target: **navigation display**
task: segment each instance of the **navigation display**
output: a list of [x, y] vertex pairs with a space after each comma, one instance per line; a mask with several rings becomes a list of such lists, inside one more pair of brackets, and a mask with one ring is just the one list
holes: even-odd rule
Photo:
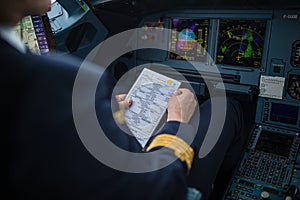
[[205, 62], [206, 60], [208, 45], [209, 24], [209, 20], [205, 19], [184, 19], [172, 18], [171, 21], [171, 26], [172, 32], [170, 44], [170, 51], [169, 58], [178, 60], [199, 61]]
[[266, 24], [266, 20], [220, 20], [217, 50], [217, 56], [216, 63], [219, 64], [233, 65], [260, 68], [262, 59], [263, 49], [265, 37]]

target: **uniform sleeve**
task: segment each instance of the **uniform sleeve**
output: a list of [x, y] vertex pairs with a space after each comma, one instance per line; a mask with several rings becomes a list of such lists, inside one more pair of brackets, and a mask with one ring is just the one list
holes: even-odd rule
[[[122, 189], [123, 198], [138, 199], [160, 200], [173, 199], [184, 199], [186, 193], [188, 172], [186, 163], [176, 156], [173, 149], [160, 146], [154, 148], [147, 152], [143, 150], [135, 138], [127, 133], [126, 132], [126, 126], [121, 126], [117, 124], [113, 117], [114, 109], [113, 107], [117, 107], [113, 97], [106, 92], [111, 93], [108, 88], [112, 87], [106, 84], [111, 84], [112, 82], [108, 75], [104, 74], [103, 79], [100, 83], [98, 90], [99, 94], [97, 96], [98, 106], [96, 106], [97, 113], [100, 124], [108, 138], [116, 145], [126, 151], [133, 153], [144, 154], [148, 159], [143, 160], [143, 163], [134, 163], [133, 155], [129, 153], [122, 165], [126, 165], [130, 164], [143, 166], [147, 166], [145, 172], [127, 172], [123, 171], [118, 174], [118, 179], [115, 183], [117, 190]], [[147, 143], [150, 144], [157, 137], [163, 135], [169, 135], [178, 137], [187, 144], [191, 144], [194, 131], [192, 125], [180, 123], [175, 121], [166, 122], [153, 138]], [[151, 168], [153, 170], [146, 171]]]

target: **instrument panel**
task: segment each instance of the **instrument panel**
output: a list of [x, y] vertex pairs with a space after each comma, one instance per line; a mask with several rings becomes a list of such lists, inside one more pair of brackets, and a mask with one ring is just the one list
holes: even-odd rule
[[[282, 77], [284, 82], [282, 94], [277, 95], [281, 100], [294, 102], [300, 100], [300, 91], [299, 84], [300, 70], [299, 66], [300, 58], [300, 41], [299, 37], [300, 33], [300, 10], [262, 10], [238, 11], [219, 10], [212, 12], [208, 10], [186, 10], [182, 11], [174, 11], [157, 13], [143, 18], [139, 26], [147, 30], [152, 30], [158, 27], [170, 29], [171, 35], [158, 36], [153, 32], [145, 31], [145, 34], [141, 36], [143, 41], [151, 40], [161, 44], [170, 52], [158, 52], [154, 49], [143, 50], [137, 52], [135, 61], [138, 65], [154, 61], [163, 64], [167, 65], [179, 70], [185, 71], [185, 76], [189, 79], [196, 70], [191, 67], [191, 63], [200, 67], [197, 70], [205, 73], [215, 73], [210, 66], [217, 66], [218, 70], [222, 77], [227, 77], [222, 81], [228, 85], [228, 92], [239, 92], [246, 94], [259, 94], [261, 89], [260, 86], [261, 76]], [[212, 84], [217, 90], [218, 81], [212, 80]], [[241, 85], [246, 90], [240, 91]], [[272, 90], [274, 85], [266, 88]], [[256, 98], [250, 95], [249, 98]]]
[[[239, 165], [223, 198], [228, 199], [284, 199], [291, 185], [300, 188], [300, 174], [298, 170], [300, 136], [300, 19], [300, 10], [233, 11], [221, 10], [213, 12], [207, 10], [195, 11], [176, 11], [165, 13], [158, 13], [144, 18], [140, 24], [141, 28], [158, 19], [163, 22], [165, 28], [171, 29], [171, 33], [158, 41], [169, 48], [170, 52], [155, 53], [154, 49], [137, 52], [136, 64], [141, 64], [149, 62], [158, 62], [172, 67], [183, 73], [192, 86], [199, 83], [202, 89], [198, 95], [210, 95], [207, 91], [203, 91], [203, 85], [211, 84], [217, 90], [220, 81], [224, 82], [226, 92], [236, 97], [240, 94], [245, 95], [247, 103], [256, 104], [255, 118], [252, 123], [254, 127], [250, 134], [248, 143]], [[213, 65], [217, 67], [223, 79], [219, 80], [214, 79], [214, 71], [209, 68]], [[207, 81], [195, 78], [198, 69]], [[188, 63], [192, 63], [198, 66], [197, 70], [193, 69]], [[269, 79], [268, 83], [261, 79]], [[266, 90], [268, 95], [262, 94]]]

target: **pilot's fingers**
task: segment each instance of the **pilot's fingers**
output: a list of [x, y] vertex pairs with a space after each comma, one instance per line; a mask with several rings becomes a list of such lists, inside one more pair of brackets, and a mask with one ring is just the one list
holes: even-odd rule
[[128, 94], [118, 94], [120, 95], [116, 95], [115, 98], [117, 102], [124, 101], [127, 95]]
[[176, 96], [183, 94], [191, 94], [192, 93], [189, 89], [185, 88], [179, 88], [175, 93]]
[[179, 88], [174, 94], [174, 96], [177, 96], [182, 94], [182, 92]]
[[132, 99], [127, 100], [119, 101], [118, 104], [120, 109], [125, 109], [131, 106], [132, 104]]

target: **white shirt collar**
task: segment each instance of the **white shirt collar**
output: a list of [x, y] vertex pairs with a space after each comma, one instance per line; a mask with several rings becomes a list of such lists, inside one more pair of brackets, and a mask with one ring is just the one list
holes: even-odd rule
[[13, 27], [3, 26], [0, 25], [0, 37], [10, 44], [12, 46], [22, 53], [26, 54], [26, 47], [22, 40]]

